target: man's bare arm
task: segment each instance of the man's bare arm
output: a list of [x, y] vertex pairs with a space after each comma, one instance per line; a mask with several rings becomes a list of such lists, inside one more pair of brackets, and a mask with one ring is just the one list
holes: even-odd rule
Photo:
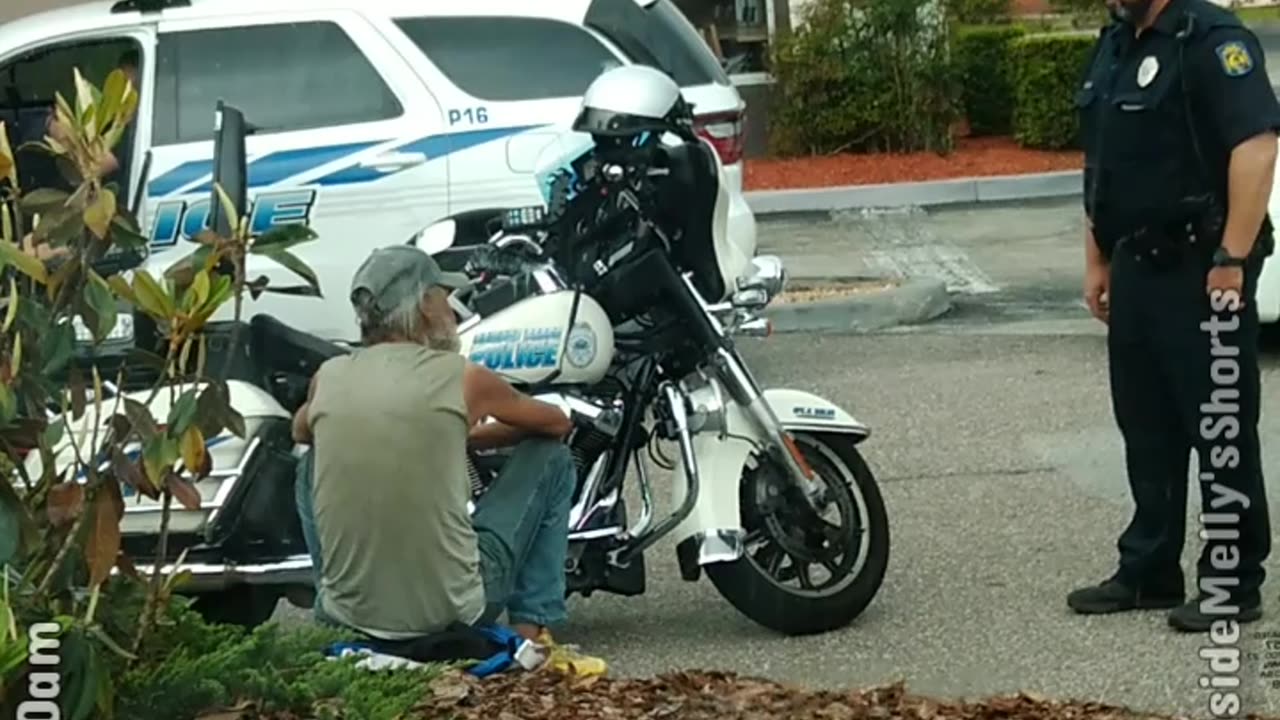
[[309, 406], [314, 396], [316, 385], [316, 378], [314, 374], [310, 381], [307, 398], [295, 414], [292, 421], [292, 437], [295, 442], [303, 444], [310, 444], [314, 441], [308, 418]]
[[490, 416], [509, 429], [482, 430], [479, 440], [491, 442], [517, 433], [554, 438], [562, 438], [572, 430], [572, 423], [562, 410], [553, 405], [532, 398], [517, 391], [493, 372], [473, 363], [468, 363], [464, 371], [464, 397], [469, 413], [470, 425], [474, 428], [479, 420]]
[[1264, 132], [1237, 145], [1232, 152], [1229, 160], [1228, 211], [1222, 242], [1223, 247], [1234, 257], [1246, 257], [1252, 249], [1265, 216], [1272, 189], [1277, 155], [1277, 135], [1272, 132]]

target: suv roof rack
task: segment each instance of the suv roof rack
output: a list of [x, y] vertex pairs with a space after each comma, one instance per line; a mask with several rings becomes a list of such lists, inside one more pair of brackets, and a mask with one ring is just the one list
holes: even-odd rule
[[192, 4], [190, 0], [119, 0], [110, 9], [110, 13], [141, 12], [145, 13], [152, 12], [159, 12], [169, 8], [188, 7]]

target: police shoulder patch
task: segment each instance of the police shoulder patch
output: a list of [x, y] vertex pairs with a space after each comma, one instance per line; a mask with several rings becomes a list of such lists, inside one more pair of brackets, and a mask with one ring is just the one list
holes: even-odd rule
[[1254, 66], [1253, 59], [1244, 44], [1240, 41], [1232, 40], [1218, 45], [1215, 51], [1224, 72], [1227, 76], [1234, 77], [1244, 76], [1250, 72]]

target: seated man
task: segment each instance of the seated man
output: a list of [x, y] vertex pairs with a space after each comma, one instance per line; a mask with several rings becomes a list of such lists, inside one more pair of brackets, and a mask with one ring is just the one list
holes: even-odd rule
[[[519, 393], [492, 372], [461, 357], [455, 319], [446, 297], [460, 279], [444, 273], [430, 256], [408, 245], [378, 249], [354, 274], [351, 295], [365, 345], [352, 354], [328, 360], [313, 377], [307, 402], [294, 417], [294, 436], [298, 442], [313, 443], [312, 518], [319, 557], [317, 612], [324, 619], [388, 640], [411, 639], [441, 631], [454, 622], [469, 624], [492, 623], [505, 611], [517, 633], [551, 647], [553, 663], [587, 673], [604, 673], [604, 662], [555, 646], [546, 627], [566, 619], [565, 568], [568, 518], [576, 471], [562, 438], [572, 426], [560, 409]], [[469, 518], [470, 484], [465, 466], [468, 442], [479, 448], [518, 444], [499, 477]], [[487, 416], [499, 422], [479, 426]]]

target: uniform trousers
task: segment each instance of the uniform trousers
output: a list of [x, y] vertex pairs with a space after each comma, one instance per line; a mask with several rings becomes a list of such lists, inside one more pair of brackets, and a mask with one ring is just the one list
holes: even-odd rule
[[[1119, 581], [1151, 593], [1186, 592], [1180, 561], [1186, 535], [1188, 486], [1194, 481], [1202, 495], [1203, 513], [1197, 518], [1197, 534], [1204, 545], [1198, 561], [1198, 596], [1228, 594], [1234, 604], [1257, 604], [1264, 575], [1263, 563], [1271, 548], [1270, 524], [1260, 459], [1259, 420], [1258, 318], [1253, 299], [1262, 260], [1252, 258], [1245, 269], [1244, 306], [1234, 312], [1224, 300], [1213, 301], [1205, 289], [1211, 264], [1206, 253], [1183, 251], [1177, 260], [1129, 248], [1122, 242], [1112, 256], [1108, 337], [1110, 385], [1114, 414], [1124, 441], [1127, 472], [1135, 507], [1132, 520], [1119, 538]], [[1189, 481], [1189, 462], [1194, 448], [1199, 466]]]

